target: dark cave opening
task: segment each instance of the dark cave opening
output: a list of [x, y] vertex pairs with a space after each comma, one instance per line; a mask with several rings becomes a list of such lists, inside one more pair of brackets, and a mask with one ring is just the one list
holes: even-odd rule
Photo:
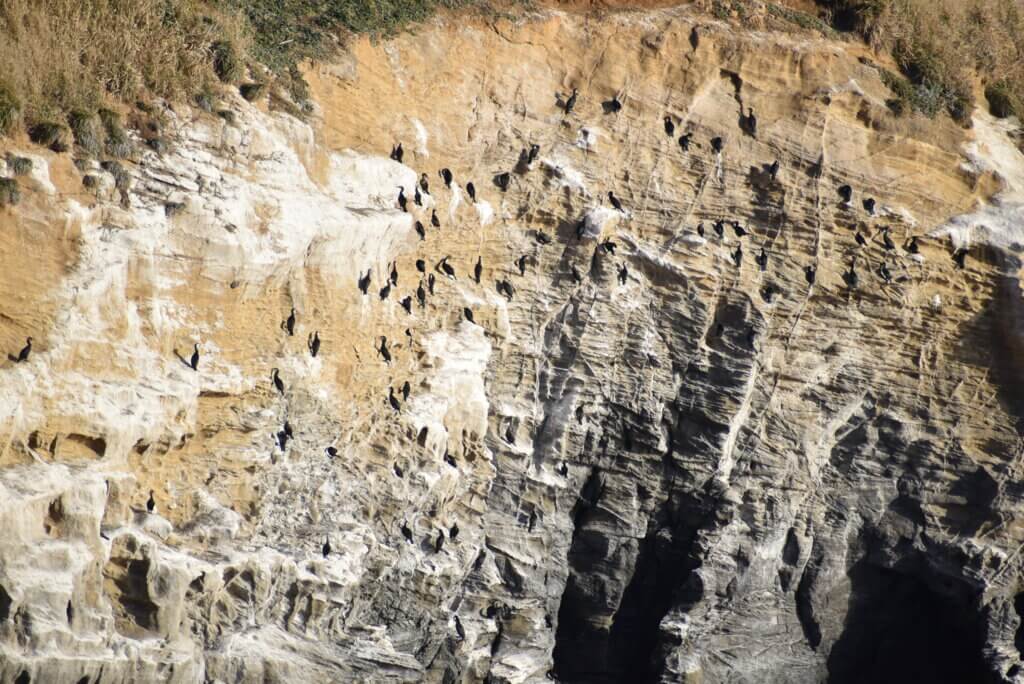
[[950, 585], [948, 593], [939, 593], [920, 578], [871, 565], [861, 560], [850, 572], [851, 596], [843, 633], [833, 646], [828, 660], [829, 684], [928, 682], [932, 684], [982, 684], [993, 680], [982, 659], [982, 629], [967, 590], [956, 592], [957, 587]]
[[[659, 645], [661, 621], [674, 605], [699, 601], [701, 590], [693, 572], [700, 563], [691, 553], [693, 543], [705, 517], [697, 501], [688, 499], [665, 508], [639, 542], [631, 577], [614, 611], [607, 610], [618, 598], [610, 594], [606, 574], [613, 568], [596, 571], [607, 541], [598, 532], [587, 530], [587, 514], [579, 515], [569, 558], [572, 570], [561, 601], [554, 654], [554, 671], [559, 681], [587, 683], [655, 681], [658, 673], [653, 657]], [[610, 626], [601, 618], [611, 611]]]

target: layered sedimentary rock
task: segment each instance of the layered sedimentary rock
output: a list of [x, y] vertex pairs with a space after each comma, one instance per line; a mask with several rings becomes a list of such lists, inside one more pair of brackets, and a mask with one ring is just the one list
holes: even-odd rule
[[[11, 150], [34, 161], [17, 205], [0, 209], [0, 340], [13, 358], [32, 335], [30, 358], [4, 364], [0, 400], [0, 678], [4, 681], [478, 681], [683, 682], [1020, 681], [1021, 441], [1019, 260], [1024, 161], [1003, 124], [978, 113], [973, 130], [889, 113], [878, 67], [860, 47], [799, 34], [743, 32], [683, 8], [601, 16], [549, 12], [512, 21], [441, 21], [385, 43], [356, 42], [343, 58], [308, 70], [316, 110], [308, 123], [226, 94], [220, 116], [181, 109], [164, 111], [166, 145], [142, 146], [129, 161], [98, 165], [12, 143]], [[580, 92], [571, 113], [560, 107], [575, 87]], [[967, 247], [963, 270], [950, 256]], [[401, 140], [403, 162], [387, 158]]]

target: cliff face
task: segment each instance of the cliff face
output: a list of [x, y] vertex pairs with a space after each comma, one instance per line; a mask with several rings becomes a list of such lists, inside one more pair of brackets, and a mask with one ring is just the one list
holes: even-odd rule
[[[1021, 296], [1018, 279], [1024, 162], [1001, 123], [977, 113], [974, 129], [889, 115], [878, 71], [857, 46], [794, 35], [740, 32], [682, 8], [598, 16], [550, 13], [513, 23], [441, 22], [384, 43], [357, 42], [345, 58], [307, 73], [318, 108], [311, 124], [231, 98], [223, 116], [167, 109], [168, 148], [102, 167], [14, 144], [10, 150], [33, 161], [18, 204], [0, 210], [0, 341], [12, 356], [0, 371], [0, 680], [120, 682], [397, 681], [632, 681], [699, 682], [1020, 681], [1021, 577]], [[569, 115], [557, 106], [576, 87], [580, 96]], [[418, 206], [412, 193], [422, 172], [430, 183]], [[403, 164], [387, 159], [394, 142], [403, 142]], [[31, 335], [30, 358], [13, 360]], [[969, 247], [963, 270], [950, 256]]]

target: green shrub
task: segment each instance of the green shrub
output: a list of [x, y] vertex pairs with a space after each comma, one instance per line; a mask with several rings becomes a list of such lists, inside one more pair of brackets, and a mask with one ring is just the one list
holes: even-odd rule
[[28, 174], [32, 171], [33, 163], [31, 159], [11, 154], [6, 155], [6, 162], [9, 169], [15, 176], [23, 176]]
[[75, 144], [90, 156], [98, 156], [102, 150], [103, 133], [100, 121], [97, 115], [93, 112], [80, 110], [73, 110], [68, 116], [68, 122]]
[[12, 178], [0, 178], [0, 207], [17, 205], [20, 200], [20, 193], [18, 184], [16, 180]]
[[8, 86], [0, 82], [0, 135], [5, 135], [9, 134], [15, 130], [19, 123], [21, 118], [21, 103]]
[[106, 137], [105, 148], [108, 155], [118, 158], [125, 158], [131, 154], [131, 143], [121, 123], [121, 119], [119, 114], [109, 109], [101, 108], [98, 112], [99, 119], [103, 127]]
[[214, 72], [222, 82], [229, 83], [239, 80], [244, 74], [244, 61], [234, 44], [230, 41], [222, 40], [212, 44], [210, 50], [212, 57], [212, 64]]

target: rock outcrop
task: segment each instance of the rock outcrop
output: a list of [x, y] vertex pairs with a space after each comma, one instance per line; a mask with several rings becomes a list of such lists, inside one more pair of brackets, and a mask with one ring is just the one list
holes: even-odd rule
[[[167, 145], [141, 145], [130, 161], [97, 163], [12, 144], [33, 168], [17, 178], [20, 200], [0, 210], [0, 340], [11, 357], [0, 370], [0, 682], [488, 681], [843, 682], [885, 681], [1022, 681], [1022, 443], [1020, 263], [1024, 160], [1000, 123], [979, 112], [969, 132], [947, 121], [892, 117], [874, 57], [858, 46], [800, 34], [743, 32], [684, 8], [600, 15], [547, 12], [514, 21], [442, 21], [382, 43], [356, 42], [343, 58], [308, 70], [315, 111], [311, 122], [227, 96], [220, 115], [166, 108]], [[580, 96], [570, 114], [559, 107], [576, 87]], [[34, 341], [27, 360], [15, 359], [29, 335]], [[387, 156], [402, 141], [402, 163]], [[967, 248], [962, 270], [951, 256]]]

